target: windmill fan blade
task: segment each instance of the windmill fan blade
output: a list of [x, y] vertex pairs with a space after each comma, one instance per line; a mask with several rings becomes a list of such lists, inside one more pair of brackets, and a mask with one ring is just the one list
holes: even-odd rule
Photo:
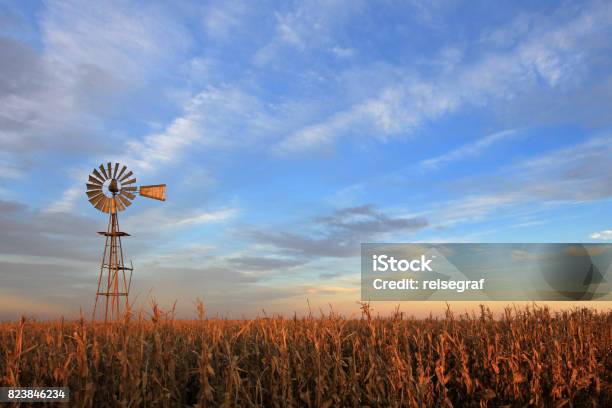
[[97, 208], [98, 203], [102, 201], [105, 197], [105, 195], [103, 194], [100, 195], [95, 197], [89, 200], [92, 205]]
[[104, 167], [104, 165], [100, 165], [99, 168], [104, 176], [105, 180], [109, 178], [109, 176], [108, 176]]
[[122, 211], [125, 210], [125, 207], [120, 200], [116, 197], [114, 199], [114, 203], [115, 207], [118, 211]]
[[114, 178], [119, 179], [120, 179], [123, 174], [127, 168], [127, 166], [123, 166], [123, 167], [118, 175]]
[[100, 200], [99, 204], [98, 202], [99, 207], [98, 209], [103, 212], [106, 212], [107, 201], [107, 197], [103, 198], [105, 199]]
[[133, 174], [133, 173], [134, 172], [130, 171], [122, 177], [119, 181], [122, 182]]
[[91, 199], [103, 193], [101, 190], [94, 190], [92, 191], [88, 191], [86, 192], [87, 196]]
[[165, 201], [166, 197], [165, 191], [167, 186], [164, 184], [158, 185], [140, 186], [140, 190], [139, 194], [142, 196], [162, 201]]
[[94, 177], [90, 175], [88, 180], [89, 180], [90, 183], [102, 186], [103, 182]]
[[106, 202], [107, 197], [103, 196], [105, 197], [102, 197], [96, 202], [95, 207], [99, 210], [103, 212], [104, 212], [104, 205]]
[[133, 194], [127, 191], [124, 191], [124, 189], [122, 189], [121, 193], [121, 197], [122, 196], [129, 198], [130, 200], [134, 200], [136, 196]]
[[123, 182], [120, 183], [123, 185], [127, 185], [132, 184], [136, 182], [136, 178], [134, 178], [127, 181]]
[[95, 168], [93, 171], [93, 175], [99, 179], [102, 183], [106, 180], [105, 179]]
[[87, 183], [86, 185], [88, 190], [95, 190], [99, 191], [101, 190], [101, 186], [100, 185], [92, 184]]
[[107, 172], [109, 176], [109, 178], [113, 178], [112, 173], [112, 163], [108, 162], [107, 165], [108, 169]]
[[116, 178], [117, 173], [119, 165], [119, 163], [115, 163], [114, 171], [113, 174], [113, 178]]
[[118, 212], [117, 211], [116, 203], [115, 202], [114, 198], [110, 198], [109, 207], [109, 212], [114, 213]]
[[116, 204], [116, 200], [114, 198], [110, 198], [109, 208], [109, 212], [113, 213], [117, 213], [118, 212], [118, 208]]
[[124, 206], [125, 207], [127, 207], [131, 205], [131, 201], [125, 197], [124, 198], [123, 193], [117, 196]]
[[107, 213], [109, 213], [111, 209], [112, 198], [106, 197], [104, 201], [103, 207], [103, 211]]

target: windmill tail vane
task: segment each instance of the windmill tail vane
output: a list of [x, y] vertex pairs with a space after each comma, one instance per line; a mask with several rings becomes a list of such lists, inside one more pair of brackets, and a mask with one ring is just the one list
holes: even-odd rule
[[115, 321], [121, 317], [121, 297], [125, 298], [125, 309], [129, 308], [129, 293], [131, 286], [133, 267], [131, 263], [129, 267], [125, 265], [121, 238], [131, 235], [120, 230], [118, 217], [118, 213], [125, 210], [131, 205], [137, 194], [144, 197], [162, 201], [166, 201], [166, 184], [135, 186], [136, 180], [132, 171], [118, 163], [109, 163], [101, 165], [90, 174], [86, 186], [86, 194], [91, 204], [100, 211], [109, 214], [107, 229], [97, 233], [106, 237], [92, 317], [95, 321], [100, 297], [104, 297], [104, 322]]

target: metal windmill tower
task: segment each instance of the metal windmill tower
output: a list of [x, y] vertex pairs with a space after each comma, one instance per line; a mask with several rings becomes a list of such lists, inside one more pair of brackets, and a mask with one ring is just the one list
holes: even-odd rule
[[[120, 164], [108, 162], [106, 166], [102, 164], [89, 175], [86, 193], [90, 202], [96, 209], [109, 214], [108, 226], [106, 231], [97, 233], [106, 237], [92, 318], [95, 319], [99, 297], [104, 295], [105, 299], [104, 319], [105, 323], [119, 318], [121, 309], [120, 298], [125, 296], [125, 304], [127, 309], [133, 269], [131, 262], [129, 267], [124, 264], [124, 260], [121, 239], [130, 235], [119, 229], [118, 213], [126, 209], [136, 197], [136, 193], [142, 196], [158, 200], [165, 201], [165, 184], [143, 186], [137, 187], [135, 178], [132, 171], [128, 171], [127, 166], [123, 166], [119, 172]], [[125, 272], [129, 270], [129, 278]]]

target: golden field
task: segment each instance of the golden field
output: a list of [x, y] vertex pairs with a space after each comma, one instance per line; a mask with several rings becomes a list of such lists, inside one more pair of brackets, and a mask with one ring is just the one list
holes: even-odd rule
[[205, 317], [203, 305], [198, 304], [198, 320], [175, 320], [155, 307], [150, 315], [126, 316], [125, 321], [106, 326], [84, 320], [45, 322], [25, 320], [0, 324], [0, 380], [2, 386], [65, 386], [71, 389], [71, 406], [95, 407], [184, 406], [310, 406], [314, 407], [359, 406], [556, 406], [612, 406], [612, 311], [581, 309], [553, 313], [545, 307], [509, 308], [497, 320], [485, 306], [476, 314], [455, 315], [449, 310], [443, 318], [414, 319], [405, 317], [400, 311], [389, 317], [373, 317], [368, 304], [362, 304], [362, 319], [347, 319], [334, 313], [293, 319], [280, 317], [239, 320], [210, 319]]

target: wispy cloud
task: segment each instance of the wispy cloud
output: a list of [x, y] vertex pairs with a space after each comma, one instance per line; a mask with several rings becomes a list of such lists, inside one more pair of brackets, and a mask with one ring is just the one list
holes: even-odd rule
[[244, 29], [242, 26], [244, 22], [245, 18], [249, 11], [250, 2], [240, 1], [234, 1], [232, 2], [214, 2], [208, 5], [202, 11], [203, 17], [203, 21], [206, 32], [210, 37], [218, 40], [231, 38], [234, 33], [238, 30]]
[[425, 210], [425, 214], [432, 219], [432, 224], [435, 220], [435, 226], [447, 228], [459, 223], [474, 223], [495, 217], [505, 214], [515, 216], [517, 209], [516, 207], [524, 201], [526, 197], [516, 193], [510, 192], [500, 192], [498, 193], [475, 194], [435, 204]]
[[277, 153], [292, 153], [318, 149], [322, 147], [329, 147], [340, 137], [349, 135], [364, 136], [369, 136], [382, 140], [394, 135], [404, 132], [409, 132], [422, 124], [424, 120], [432, 119], [456, 107], [459, 99], [451, 95], [444, 95], [437, 90], [436, 86], [424, 83], [415, 83], [410, 86], [391, 86], [381, 91], [377, 96], [358, 103], [346, 110], [340, 111], [323, 121], [296, 131], [273, 147]]
[[587, 43], [603, 44], [602, 32], [598, 29], [612, 22], [612, 12], [608, 7], [595, 3], [559, 27], [554, 21], [544, 19], [532, 27], [530, 33], [508, 49], [484, 52], [471, 63], [457, 65], [429, 75], [408, 71], [402, 79], [384, 87], [377, 96], [354, 102], [324, 119], [291, 133], [275, 147], [277, 151], [292, 152], [316, 149], [327, 146], [341, 138], [352, 136], [364, 136], [382, 139], [408, 135], [431, 121], [456, 112], [463, 107], [488, 107], [492, 114], [498, 104], [520, 105], [517, 101], [532, 98], [535, 92], [548, 97], [551, 102], [558, 101], [558, 93], [585, 86], [585, 71], [590, 61], [597, 61], [600, 49], [585, 47]]
[[606, 158], [612, 156], [612, 136], [598, 136], [572, 146], [553, 150], [532, 159], [523, 160], [489, 174], [463, 179], [458, 179], [450, 183], [452, 189], [461, 187], [462, 197], [434, 204], [423, 212], [435, 225], [448, 226], [453, 224], [480, 221], [488, 219], [500, 220], [504, 218], [515, 219], [518, 215], [522, 216], [539, 212], [546, 208], [568, 204], [575, 204], [605, 199], [612, 197], [612, 163]]
[[360, 244], [392, 232], [412, 233], [427, 227], [428, 222], [425, 218], [411, 217], [391, 216], [371, 205], [363, 205], [354, 207], [341, 208], [327, 215], [319, 216], [305, 222], [306, 227], [302, 233], [273, 231], [257, 229], [247, 230], [247, 235], [258, 244], [272, 246], [287, 254], [300, 257], [347, 257], [354, 256], [358, 253]]
[[172, 120], [170, 124], [161, 132], [148, 135], [141, 140], [137, 139], [129, 141], [125, 161], [132, 164], [135, 169], [152, 169], [161, 165], [168, 165], [181, 158], [186, 151], [193, 149], [200, 149], [204, 146], [211, 147], [236, 147], [247, 141], [250, 135], [262, 134], [270, 123], [275, 123], [274, 119], [267, 120], [268, 116], [257, 97], [234, 87], [208, 87], [188, 100], [181, 115]]
[[74, 209], [75, 203], [78, 199], [83, 199], [84, 195], [84, 189], [82, 185], [84, 183], [79, 183], [79, 185], [72, 187], [65, 190], [60, 200], [53, 203], [48, 207], [43, 209], [43, 211], [49, 213], [53, 213], [68, 212]]
[[200, 225], [227, 221], [232, 219], [239, 214], [239, 209], [235, 208], [223, 208], [212, 210], [193, 209], [187, 210], [174, 208], [160, 207], [156, 207], [136, 214], [132, 214], [125, 220], [125, 228], [130, 231], [151, 233], [152, 232], [161, 232], [175, 229], [186, 228], [192, 228]]
[[67, 0], [53, 0], [48, 3], [42, 18], [42, 28], [46, 56], [52, 63], [59, 64], [61, 68], [70, 70], [65, 74], [82, 74], [90, 70], [94, 73], [107, 73], [120, 80], [138, 81], [151, 74], [153, 70], [160, 69], [162, 64], [174, 61], [176, 57], [190, 45], [191, 39], [184, 27], [173, 18], [173, 13], [154, 4], [137, 5], [119, 1], [109, 1], [97, 6], [85, 6], [77, 1]]
[[275, 271], [288, 269], [304, 263], [304, 261], [291, 258], [268, 257], [256, 256], [239, 256], [235, 257], [227, 258], [227, 262], [242, 270], [267, 271]]
[[510, 129], [494, 133], [483, 138], [479, 139], [472, 143], [465, 145], [436, 157], [421, 161], [420, 165], [428, 169], [434, 169], [453, 161], [461, 160], [481, 154], [483, 152], [497, 143], [517, 136], [518, 132], [514, 129]]
[[184, 226], [195, 225], [206, 223], [223, 221], [231, 218], [235, 216], [238, 212], [238, 210], [234, 208], [227, 209], [223, 209], [210, 212], [205, 212], [189, 217], [179, 219], [172, 223], [172, 224], [180, 226]]
[[266, 65], [274, 65], [278, 60], [287, 57], [287, 52], [296, 51], [302, 53], [314, 50], [328, 50], [340, 57], [345, 57], [352, 53], [350, 49], [342, 47], [336, 43], [336, 33], [351, 22], [351, 18], [365, 11], [367, 3], [360, 0], [349, 1], [345, 0], [333, 1], [310, 0], [302, 2], [298, 2], [287, 10], [274, 13], [275, 23], [274, 34], [265, 45], [258, 50], [255, 55], [255, 64]]

